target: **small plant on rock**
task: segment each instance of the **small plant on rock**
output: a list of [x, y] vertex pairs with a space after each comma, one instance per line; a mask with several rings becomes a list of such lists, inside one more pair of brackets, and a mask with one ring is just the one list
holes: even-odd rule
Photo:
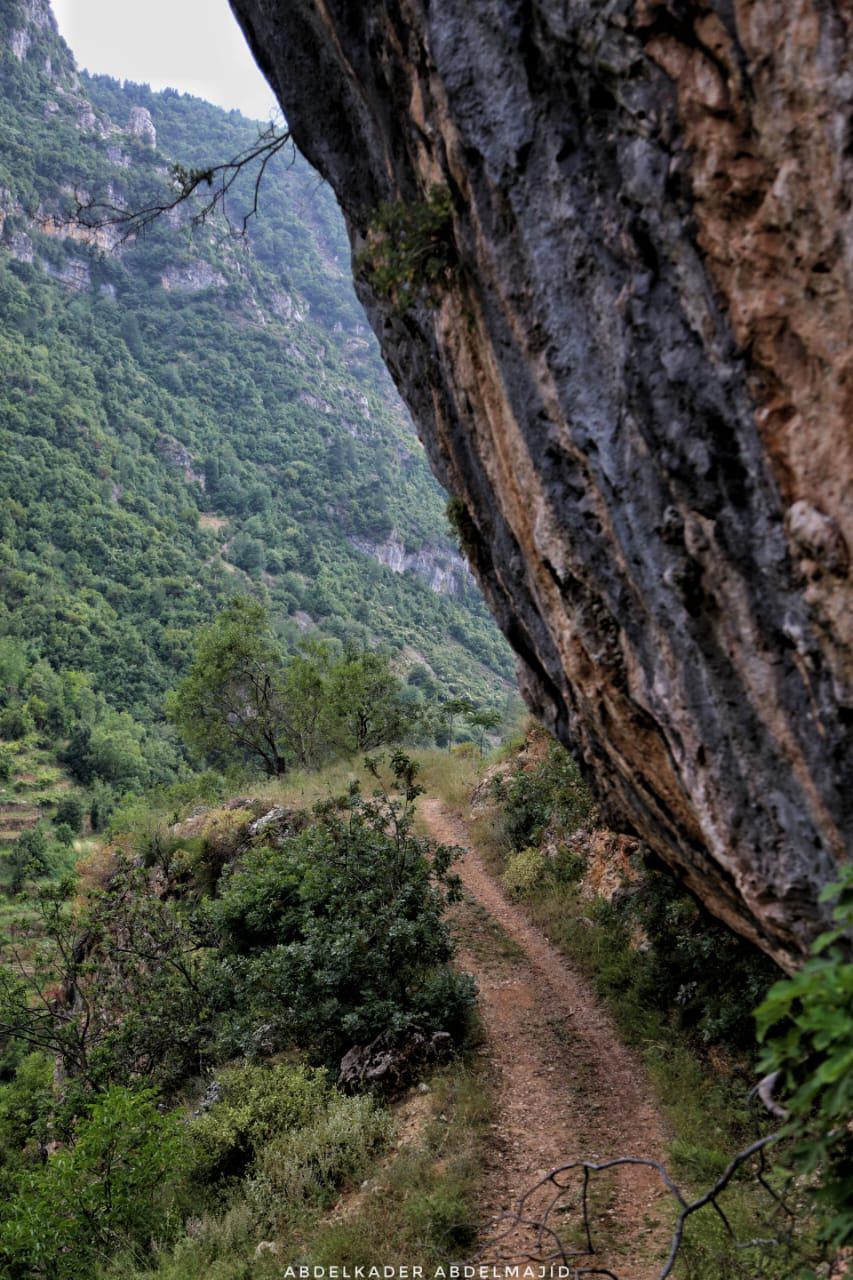
[[443, 292], [450, 287], [459, 269], [458, 254], [453, 232], [452, 205], [450, 193], [446, 186], [432, 186], [425, 200], [416, 203], [386, 202], [379, 206], [368, 228], [367, 246], [359, 256], [357, 266], [379, 296], [389, 299], [397, 311], [404, 311], [420, 299], [434, 306]]

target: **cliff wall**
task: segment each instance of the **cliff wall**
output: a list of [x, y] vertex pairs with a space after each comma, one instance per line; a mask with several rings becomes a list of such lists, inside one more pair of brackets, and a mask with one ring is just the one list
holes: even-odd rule
[[[851, 343], [853, 12], [843, 0], [595, 0], [231, 0], [259, 63], [279, 94], [298, 145], [334, 187], [349, 224], [359, 292], [440, 479], [460, 501], [466, 550], [496, 617], [519, 655], [524, 692], [539, 716], [584, 759], [589, 777], [615, 813], [649, 843], [713, 911], [791, 968], [822, 923], [817, 894], [833, 874], [851, 830], [850, 726], [853, 347]], [[371, 268], [380, 208], [422, 209], [435, 189], [449, 193], [440, 284], [395, 295]]]

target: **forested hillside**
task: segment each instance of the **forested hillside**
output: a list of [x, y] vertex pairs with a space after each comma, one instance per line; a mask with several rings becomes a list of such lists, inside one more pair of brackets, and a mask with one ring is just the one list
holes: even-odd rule
[[[244, 238], [233, 236], [222, 216], [195, 230], [185, 209], [124, 244], [113, 229], [87, 230], [67, 219], [78, 198], [144, 205], [168, 187], [170, 168], [226, 160], [257, 137], [257, 125], [188, 96], [79, 75], [43, 0], [0, 2], [0, 358], [2, 362], [0, 480], [0, 633], [19, 643], [31, 664], [45, 657], [55, 672], [84, 672], [99, 699], [145, 724], [159, 719], [164, 695], [188, 666], [193, 631], [234, 594], [251, 592], [267, 605], [286, 648], [313, 630], [334, 640], [387, 648], [399, 673], [418, 689], [495, 704], [505, 698], [511, 660], [449, 535], [442, 495], [383, 366], [349, 281], [348, 243], [332, 196], [297, 155], [277, 155], [264, 177], [261, 211]], [[252, 180], [249, 175], [227, 211], [238, 224]]]

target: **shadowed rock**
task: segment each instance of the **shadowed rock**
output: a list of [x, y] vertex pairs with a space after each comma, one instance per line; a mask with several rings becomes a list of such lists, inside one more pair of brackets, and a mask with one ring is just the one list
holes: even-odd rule
[[[616, 821], [634, 828], [717, 914], [791, 968], [823, 921], [818, 892], [832, 878], [850, 835], [850, 579], [853, 374], [851, 183], [851, 9], [839, 0], [721, 0], [688, 6], [676, 0], [429, 0], [231, 0], [254, 52], [281, 100], [298, 145], [334, 187], [349, 225], [360, 292], [394, 378], [411, 409], [439, 478], [456, 496], [461, 540], [495, 615], [519, 656], [522, 687], [533, 710], [578, 754]], [[381, 208], [423, 209], [434, 188], [448, 192], [448, 224], [436, 229], [437, 276], [397, 290], [375, 270], [383, 245]]]

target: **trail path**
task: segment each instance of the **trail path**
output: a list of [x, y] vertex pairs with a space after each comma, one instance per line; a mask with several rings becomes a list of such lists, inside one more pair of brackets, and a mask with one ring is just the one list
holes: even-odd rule
[[[612, 1022], [582, 977], [504, 895], [472, 844], [465, 824], [437, 799], [423, 797], [419, 809], [433, 839], [467, 849], [457, 868], [467, 894], [454, 919], [462, 966], [476, 976], [490, 1068], [493, 1072], [497, 1112], [488, 1159], [482, 1215], [485, 1242], [502, 1229], [495, 1224], [545, 1172], [570, 1160], [635, 1155], [661, 1159], [664, 1145], [664, 1126], [649, 1099], [650, 1091], [641, 1065], [621, 1041]], [[661, 1193], [657, 1177], [652, 1170], [628, 1168], [595, 1178], [593, 1236], [598, 1252], [578, 1267], [611, 1267], [621, 1280], [655, 1280], [672, 1218], [671, 1203]], [[482, 1261], [493, 1263], [523, 1261], [531, 1241], [520, 1228], [498, 1244], [487, 1245]], [[556, 1218], [564, 1242], [575, 1247], [581, 1243], [576, 1209]]]

